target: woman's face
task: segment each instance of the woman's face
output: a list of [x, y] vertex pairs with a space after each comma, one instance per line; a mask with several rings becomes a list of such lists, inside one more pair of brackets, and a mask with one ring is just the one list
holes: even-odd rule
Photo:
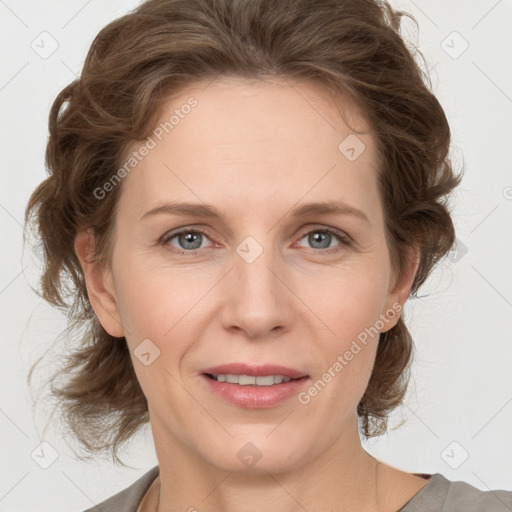
[[[109, 334], [126, 337], [138, 379], [147, 398], [156, 447], [178, 453], [177, 447], [223, 470], [238, 471], [250, 468], [275, 471], [297, 467], [328, 449], [353, 441], [356, 409], [371, 376], [379, 335], [395, 325], [414, 276], [394, 282], [385, 235], [383, 210], [377, 184], [378, 163], [374, 142], [357, 110], [346, 108], [351, 125], [367, 134], [356, 136], [337, 114], [329, 98], [312, 85], [281, 82], [265, 84], [225, 78], [189, 88], [167, 103], [152, 139], [133, 147], [138, 162], [124, 178], [116, 221], [111, 271], [102, 274], [106, 293], [90, 291], [92, 304]], [[277, 365], [295, 370], [302, 379], [269, 387], [247, 387], [234, 383], [215, 383], [203, 373], [209, 368], [237, 362], [250, 366]]]

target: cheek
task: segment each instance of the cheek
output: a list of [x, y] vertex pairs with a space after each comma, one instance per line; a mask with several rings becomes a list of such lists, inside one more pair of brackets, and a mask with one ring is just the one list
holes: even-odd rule
[[[378, 345], [381, 323], [379, 319], [386, 301], [388, 285], [386, 280], [387, 268], [376, 263], [359, 267], [353, 266], [350, 271], [346, 268], [314, 280], [315, 287], [310, 286], [314, 282], [303, 282], [309, 291], [306, 296], [306, 288], [302, 288], [302, 296], [307, 297], [306, 301], [319, 318], [319, 326], [325, 326], [324, 334], [317, 342], [323, 353], [323, 366], [320, 377], [323, 382], [334, 382], [333, 389], [341, 390], [343, 397], [349, 403], [357, 404], [370, 378]], [[331, 394], [331, 400], [338, 401], [337, 395]]]
[[[313, 302], [318, 309], [321, 319], [329, 328], [325, 335], [317, 340], [315, 349], [322, 352], [320, 370], [303, 400], [315, 401], [317, 396], [321, 398], [315, 404], [319, 411], [328, 410], [341, 412], [339, 416], [331, 418], [334, 423], [343, 422], [345, 417], [343, 411], [348, 414], [355, 410], [368, 384], [374, 365], [379, 339], [379, 333], [376, 325], [384, 299], [382, 289], [375, 286], [375, 281], [370, 279], [332, 281], [332, 286], [324, 296], [316, 294]], [[320, 358], [317, 352], [313, 357]]]
[[172, 344], [174, 354], [178, 359], [181, 352], [180, 344], [184, 345], [197, 337], [198, 323], [208, 318], [208, 312], [212, 307], [215, 294], [210, 292], [218, 280], [218, 273], [212, 270], [196, 271], [186, 270], [182, 267], [171, 268], [167, 266], [152, 265], [138, 258], [126, 258], [118, 268], [116, 274], [116, 290], [118, 298], [118, 306], [128, 344], [132, 351], [144, 340], [148, 339], [155, 343], [160, 350], [165, 350], [165, 346]]
[[381, 264], [368, 262], [367, 264], [342, 267], [297, 280], [298, 295], [304, 298], [304, 302], [309, 305], [330, 334], [327, 338], [334, 338], [337, 344], [349, 341], [366, 328], [375, 324], [386, 302], [389, 283], [387, 279], [388, 269]]
[[[225, 269], [206, 265], [194, 267], [178, 266], [174, 268], [162, 263], [154, 264], [149, 260], [125, 252], [125, 257], [118, 261], [115, 276], [118, 305], [127, 339], [132, 348], [147, 338], [165, 342], [189, 330], [188, 323], [193, 320], [193, 324], [209, 318], [216, 305], [223, 302], [217, 293], [222, 293], [225, 283], [219, 284], [219, 278], [225, 273]], [[283, 276], [298, 298], [286, 293], [282, 297], [289, 307], [301, 311], [301, 317], [311, 325], [315, 323], [319, 330], [317, 334], [324, 344], [332, 345], [332, 350], [341, 350], [368, 327], [374, 325], [385, 303], [388, 288], [389, 268], [384, 257], [372, 254], [349, 257], [345, 262], [328, 265], [295, 269], [291, 266], [284, 270]], [[198, 334], [190, 326], [191, 338]]]

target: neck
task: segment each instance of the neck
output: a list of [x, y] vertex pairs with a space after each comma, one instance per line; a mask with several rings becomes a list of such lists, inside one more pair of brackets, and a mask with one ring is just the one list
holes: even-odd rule
[[262, 463], [260, 471], [224, 471], [212, 465], [176, 439], [169, 436], [169, 431], [165, 437], [157, 422], [152, 423], [153, 432], [160, 470], [159, 486], [157, 485], [159, 505], [152, 509], [161, 512], [195, 511], [210, 512], [221, 510], [225, 512], [250, 512], [260, 509], [283, 512], [294, 512], [306, 510], [326, 510], [372, 512], [379, 510], [379, 462], [362, 448], [357, 429], [357, 422], [351, 423], [343, 434], [326, 450], [291, 469], [275, 471], [267, 470]]

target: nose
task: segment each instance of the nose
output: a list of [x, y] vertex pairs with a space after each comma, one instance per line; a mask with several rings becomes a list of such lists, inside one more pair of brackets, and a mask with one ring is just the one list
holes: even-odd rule
[[[279, 336], [289, 330], [297, 318], [293, 305], [298, 300], [294, 297], [290, 274], [279, 258], [270, 250], [265, 249], [254, 260], [242, 251], [233, 256], [233, 268], [224, 282], [225, 299], [221, 315], [222, 324], [225, 329], [242, 334], [247, 338], [253, 340]], [[256, 248], [252, 246], [248, 249], [253, 252]]]

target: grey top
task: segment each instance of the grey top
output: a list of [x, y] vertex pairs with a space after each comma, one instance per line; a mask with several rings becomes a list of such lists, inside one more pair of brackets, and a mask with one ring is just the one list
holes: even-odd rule
[[[431, 475], [418, 475], [426, 478], [430, 477], [429, 482], [404, 505], [396, 512], [512, 512], [512, 491], [500, 490], [482, 491], [463, 481], [450, 481], [440, 474], [436, 473]], [[145, 494], [159, 473], [159, 466], [155, 466], [127, 488], [85, 512], [136, 512]]]

